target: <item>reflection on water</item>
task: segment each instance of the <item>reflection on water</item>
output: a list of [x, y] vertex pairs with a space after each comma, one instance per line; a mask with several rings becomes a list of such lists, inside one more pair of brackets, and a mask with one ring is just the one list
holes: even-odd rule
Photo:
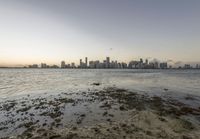
[[200, 95], [200, 70], [124, 70], [120, 70], [112, 69], [108, 70], [100, 69], [102, 70], [85, 69], [87, 70], [79, 69], [17, 69], [0, 69], [0, 94], [1, 98], [5, 98], [13, 97], [17, 95], [43, 93], [43, 92], [47, 93], [66, 92], [69, 90], [73, 91], [86, 89], [91, 88], [91, 84], [95, 82], [102, 83], [97, 88], [112, 86], [122, 87], [143, 92], [150, 93], [160, 93], [165, 92], [164, 89], [168, 89], [168, 92], [185, 93]]

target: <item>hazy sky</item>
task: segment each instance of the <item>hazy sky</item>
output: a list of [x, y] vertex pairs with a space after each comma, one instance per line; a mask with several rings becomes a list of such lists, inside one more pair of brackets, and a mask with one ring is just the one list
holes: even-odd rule
[[45, 62], [51, 64], [58, 63], [62, 60], [69, 62], [76, 61], [87, 56], [90, 60], [100, 59], [101, 60], [108, 56], [114, 59], [122, 61], [127, 61], [141, 57], [146, 58], [157, 58], [161, 60], [167, 60], [171, 59], [177, 61], [200, 61], [200, 0], [0, 0], [0, 65], [6, 65], [27, 64]]

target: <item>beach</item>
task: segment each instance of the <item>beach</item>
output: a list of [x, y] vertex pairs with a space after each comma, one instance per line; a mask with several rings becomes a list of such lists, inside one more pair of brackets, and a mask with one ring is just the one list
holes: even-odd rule
[[[93, 90], [76, 94], [68, 94], [62, 93], [57, 96], [33, 98], [27, 96], [19, 100], [12, 100], [1, 103], [1, 112], [3, 112], [7, 120], [0, 123], [1, 131], [7, 130], [4, 136], [10, 138], [90, 138], [157, 138], [199, 138], [200, 130], [199, 118], [200, 112], [200, 107], [192, 107], [176, 100], [169, 98], [163, 98], [156, 96], [151, 97], [147, 95], [142, 95], [135, 92], [131, 92], [127, 90], [114, 87], [110, 87], [99, 91]], [[189, 99], [194, 101], [198, 99], [189, 96], [184, 99]]]

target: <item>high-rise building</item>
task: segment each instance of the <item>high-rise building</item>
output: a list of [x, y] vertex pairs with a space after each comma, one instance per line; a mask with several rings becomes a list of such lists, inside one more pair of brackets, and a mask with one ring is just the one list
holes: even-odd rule
[[190, 64], [185, 64], [184, 68], [186, 69], [190, 69], [191, 68]]
[[65, 68], [65, 61], [61, 61], [61, 68]]
[[89, 67], [88, 66], [88, 59], [89, 58], [85, 57], [85, 68]]
[[83, 63], [81, 58], [80, 60], [80, 68], [82, 68]]
[[110, 57], [106, 57], [106, 68], [110, 68]]
[[123, 68], [127, 68], [127, 64], [123, 62], [121, 63], [122, 67]]
[[76, 68], [76, 67], [75, 63], [71, 63], [71, 68]]
[[196, 69], [200, 68], [200, 67], [197, 63], [196, 65]]
[[148, 65], [148, 59], [146, 59], [145, 64]]
[[143, 63], [143, 59], [141, 57], [140, 59], [140, 63]]
[[160, 68], [163, 69], [167, 69], [168, 68], [167, 63], [163, 62], [165, 63], [160, 63]]

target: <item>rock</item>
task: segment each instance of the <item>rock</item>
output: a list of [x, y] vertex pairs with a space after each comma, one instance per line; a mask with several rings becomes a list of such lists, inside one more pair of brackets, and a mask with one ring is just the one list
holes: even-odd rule
[[182, 139], [193, 139], [191, 137], [184, 135], [183, 134]]
[[106, 116], [108, 113], [106, 110], [103, 114], [103, 116]]
[[164, 91], [168, 91], [170, 89], [164, 88]]
[[48, 138], [50, 139], [60, 139], [61, 137], [61, 135], [53, 135]]
[[91, 85], [99, 86], [101, 84], [99, 83], [94, 83]]
[[124, 106], [123, 105], [118, 108], [122, 111], [126, 110]]
[[86, 115], [85, 114], [81, 114], [80, 117], [85, 117]]

